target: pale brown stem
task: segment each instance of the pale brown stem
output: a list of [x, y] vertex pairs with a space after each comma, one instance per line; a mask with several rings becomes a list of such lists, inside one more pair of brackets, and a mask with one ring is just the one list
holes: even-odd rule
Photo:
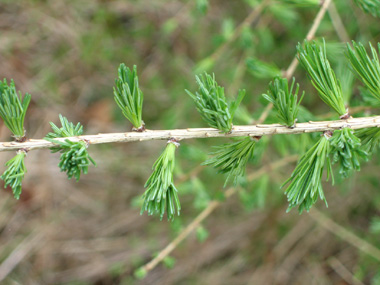
[[[346, 127], [353, 129], [357, 129], [373, 127], [380, 127], [380, 116], [351, 118], [345, 120], [327, 121], [321, 121], [302, 123], [297, 123], [294, 128], [290, 128], [277, 124], [261, 124], [253, 125], [233, 126], [231, 133], [221, 133], [220, 130], [209, 128], [194, 128], [166, 130], [147, 130], [141, 133], [139, 132], [114, 133], [61, 138], [54, 139], [57, 141], [63, 141], [68, 140], [73, 142], [86, 141], [89, 145], [94, 144], [98, 144], [122, 142], [130, 142], [156, 140], [167, 140], [174, 139], [178, 141], [188, 139], [203, 138], [224, 137], [226, 138], [244, 136], [258, 137], [266, 135], [283, 134], [296, 134], [318, 132], [332, 131]], [[24, 149], [29, 151], [37, 149], [50, 148], [57, 145], [53, 143], [42, 139], [31, 139], [23, 143], [11, 142], [0, 142], [0, 152]]]

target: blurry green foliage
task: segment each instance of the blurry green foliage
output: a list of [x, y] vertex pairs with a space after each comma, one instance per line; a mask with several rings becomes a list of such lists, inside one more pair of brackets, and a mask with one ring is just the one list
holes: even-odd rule
[[247, 58], [246, 63], [248, 71], [252, 73], [254, 77], [261, 78], [266, 78], [264, 79], [276, 77], [281, 75], [281, 71], [278, 67], [273, 64], [270, 64], [259, 60], [254, 58]]
[[196, 235], [199, 242], [204, 242], [208, 238], [210, 234], [207, 229], [206, 230], [203, 226], [199, 226], [196, 231]]
[[249, 184], [249, 186], [242, 189], [239, 193], [240, 199], [246, 210], [250, 211], [256, 209], [264, 209], [267, 204], [267, 198], [270, 180], [268, 175], [263, 175], [263, 176]]
[[254, 36], [253, 32], [250, 27], [244, 27], [241, 33], [240, 39], [241, 47], [244, 49], [249, 49], [253, 47], [254, 41]]
[[192, 194], [195, 195], [194, 200], [194, 207], [200, 210], [202, 210], [207, 207], [209, 203], [211, 200], [209, 190], [205, 184], [204, 185], [203, 181], [198, 178], [195, 177], [191, 179], [190, 185]]
[[369, 13], [376, 17], [380, 17], [380, 1], [378, 0], [354, 0], [354, 1], [361, 9], [367, 13]]
[[163, 260], [163, 264], [168, 268], [169, 268], [169, 269], [174, 267], [176, 262], [176, 259], [170, 256], [166, 256]]
[[207, 0], [196, 0], [196, 6], [198, 11], [202, 14], [206, 14], [208, 10], [209, 6], [209, 1]]
[[379, 235], [380, 233], [380, 217], [376, 217], [372, 218], [370, 226], [370, 231], [375, 234]]
[[146, 270], [142, 268], [138, 268], [134, 273], [134, 275], [137, 279], [141, 279], [140, 280], [145, 278], [147, 274], [147, 271]]
[[320, 0], [283, 0], [283, 2], [290, 5], [301, 6], [316, 6], [320, 5]]
[[221, 34], [223, 38], [225, 41], [230, 39], [230, 38], [234, 33], [235, 29], [235, 25], [233, 19], [224, 19], [222, 23], [222, 32]]

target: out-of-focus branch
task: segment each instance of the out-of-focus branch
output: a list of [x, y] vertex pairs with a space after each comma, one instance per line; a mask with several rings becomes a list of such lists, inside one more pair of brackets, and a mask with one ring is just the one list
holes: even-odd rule
[[[306, 40], [310, 40], [313, 39], [318, 28], [328, 8], [332, 1], [333, 0], [325, 0], [322, 5], [322, 6], [317, 14], [311, 27], [305, 38]], [[288, 79], [290, 79], [293, 75], [298, 64], [298, 61], [296, 57], [294, 57], [293, 60], [286, 71], [285, 70], [284, 76]]]
[[361, 251], [376, 259], [376, 260], [380, 261], [380, 249], [379, 249], [366, 241], [360, 238], [340, 225], [336, 223], [332, 220], [314, 208], [309, 214], [311, 218], [312, 218], [321, 226], [332, 233], [353, 246], [357, 248]]
[[348, 34], [340, 16], [333, 1], [332, 1], [329, 7], [328, 8], [328, 12], [332, 21], [333, 26], [336, 31], [338, 36], [342, 42], [349, 42], [350, 40], [350, 38]]

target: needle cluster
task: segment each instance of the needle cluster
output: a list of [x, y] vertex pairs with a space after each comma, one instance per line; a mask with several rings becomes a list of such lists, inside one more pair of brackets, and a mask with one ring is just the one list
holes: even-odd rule
[[332, 138], [330, 139], [331, 149], [331, 153], [333, 157], [333, 162], [339, 162], [340, 167], [339, 172], [344, 177], [348, 177], [348, 176], [352, 170], [360, 171], [360, 159], [367, 160], [368, 153], [361, 149], [361, 142], [359, 138], [355, 135], [353, 130], [349, 128], [342, 128], [344, 129], [334, 131]]
[[15, 198], [19, 199], [20, 196], [22, 191], [22, 181], [26, 172], [27, 172], [24, 161], [26, 155], [26, 151], [22, 150], [17, 152], [16, 156], [14, 157], [5, 164], [5, 166], [8, 166], [6, 170], [0, 178], [5, 182], [4, 188], [5, 186], [5, 188], [9, 185], [11, 188]]
[[346, 110], [341, 85], [329, 63], [326, 54], [326, 47], [324, 39], [323, 42], [323, 46], [318, 45], [315, 41], [311, 42], [305, 40], [304, 47], [299, 43], [297, 47], [298, 54], [297, 57], [299, 61], [308, 73], [313, 85], [317, 90], [321, 99], [341, 116], [346, 115]]
[[114, 98], [117, 104], [120, 108], [124, 116], [131, 122], [134, 127], [133, 130], [140, 131], [144, 131], [144, 123], [142, 119], [143, 93], [140, 88], [137, 73], [137, 68], [135, 65], [131, 71], [125, 64], [120, 64], [118, 71], [118, 77], [115, 82], [116, 86], [114, 88]]
[[236, 185], [239, 178], [244, 177], [245, 173], [246, 166], [248, 161], [253, 158], [253, 155], [257, 139], [249, 137], [243, 139], [233, 143], [224, 144], [219, 146], [215, 147], [216, 151], [210, 154], [214, 156], [203, 163], [203, 165], [209, 165], [214, 167], [218, 169], [218, 173], [226, 173], [227, 177], [224, 186], [226, 186], [230, 178], [234, 179], [233, 180], [233, 184]]
[[224, 94], [224, 88], [218, 85], [214, 77], [206, 73], [203, 75], [196, 76], [196, 80], [199, 86], [199, 90], [194, 94], [187, 90], [186, 91], [194, 101], [197, 109], [203, 119], [210, 127], [218, 129], [225, 133], [231, 132], [233, 118], [237, 109], [245, 95], [245, 90], [239, 90], [239, 92], [236, 100], [228, 103]]
[[333, 179], [331, 163], [329, 156], [330, 148], [329, 138], [332, 134], [326, 133], [319, 140], [319, 141], [302, 156], [290, 178], [284, 182], [283, 187], [289, 182], [291, 182], [285, 191], [289, 203], [288, 212], [293, 208], [298, 206], [299, 213], [303, 213], [303, 210], [309, 211], [312, 206], [318, 199], [318, 197], [325, 202], [327, 207], [327, 203], [322, 186], [322, 180], [323, 170], [327, 167], [327, 181], [331, 173], [332, 179]]
[[299, 109], [300, 102], [303, 100], [304, 92], [303, 92], [299, 101], [297, 101], [298, 97], [299, 85], [297, 84], [293, 94], [293, 90], [295, 81], [294, 77], [289, 90], [288, 85], [288, 80], [284, 78], [276, 77], [273, 82], [269, 82], [269, 87], [268, 94], [263, 94], [263, 97], [273, 104], [274, 107], [277, 112], [277, 115], [281, 122], [283, 124], [289, 127], [294, 127], [296, 122]]
[[0, 81], [0, 116], [3, 120], [5, 124], [12, 133], [17, 141], [24, 141], [25, 139], [24, 121], [28, 106], [31, 100], [31, 94], [26, 93], [23, 98], [21, 92], [17, 93], [15, 85], [13, 79], [9, 85], [8, 84], [6, 79], [2, 80], [4, 81]]
[[[365, 48], [361, 43], [357, 43], [353, 41], [353, 47], [347, 44], [348, 49], [347, 56], [350, 62], [351, 66], [355, 73], [359, 78], [374, 97], [380, 100], [380, 64], [378, 56], [375, 48], [369, 43], [372, 57], [372, 59], [368, 54]], [[380, 52], [380, 44], [378, 44], [378, 48]]]
[[175, 214], [179, 215], [181, 207], [178, 195], [178, 191], [174, 185], [173, 180], [173, 173], [175, 165], [175, 151], [179, 144], [175, 140], [170, 140], [165, 149], [153, 165], [153, 172], [145, 184], [146, 191], [143, 195], [144, 202], [141, 211], [142, 215], [144, 211], [148, 211], [148, 215], [159, 213], [161, 221], [166, 211], [168, 220], [174, 220]]
[[88, 144], [85, 141], [73, 142], [67, 139], [64, 142], [56, 140], [57, 138], [79, 136], [83, 134], [83, 126], [79, 123], [76, 125], [70, 122], [69, 124], [68, 119], [59, 114], [60, 121], [62, 126], [61, 128], [57, 127], [54, 123], [50, 122], [50, 124], [54, 132], [46, 135], [45, 139], [58, 145], [50, 149], [52, 153], [61, 152], [60, 161], [58, 165], [62, 172], [66, 172], [69, 179], [75, 177], [76, 181], [79, 181], [81, 173], [86, 174], [88, 173], [88, 168], [91, 163], [96, 166], [95, 161], [89, 156], [87, 148], [88, 148]]

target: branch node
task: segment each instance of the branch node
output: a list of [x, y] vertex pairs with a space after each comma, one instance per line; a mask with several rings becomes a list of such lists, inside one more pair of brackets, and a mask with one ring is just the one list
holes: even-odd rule
[[346, 112], [347, 111], [345, 114], [339, 117], [341, 120], [346, 120], [352, 117], [350, 115], [347, 108]]
[[180, 145], [179, 140], [178, 140], [175, 138], [170, 138], [167, 143], [167, 144], [172, 143], [173, 144], [178, 148]]
[[18, 150], [17, 151], [16, 153], [18, 154], [23, 152], [24, 154], [25, 152], [26, 156], [29, 151], [29, 148], [22, 148]]
[[133, 127], [132, 130], [134, 132], [145, 132], [146, 128], [145, 130], [145, 125], [143, 121], [141, 126], [137, 128]]
[[263, 137], [261, 136], [250, 136], [251, 139], [257, 142]]
[[324, 135], [326, 139], [330, 139], [332, 137], [333, 133], [333, 131], [327, 130], [329, 131], [324, 131], [323, 134]]
[[296, 127], [296, 123], [298, 119], [296, 118], [292, 126], [290, 126], [287, 128], [294, 129]]
[[90, 141], [87, 139], [82, 139], [82, 141], [84, 141], [86, 145], [86, 148], [88, 148], [90, 144]]

